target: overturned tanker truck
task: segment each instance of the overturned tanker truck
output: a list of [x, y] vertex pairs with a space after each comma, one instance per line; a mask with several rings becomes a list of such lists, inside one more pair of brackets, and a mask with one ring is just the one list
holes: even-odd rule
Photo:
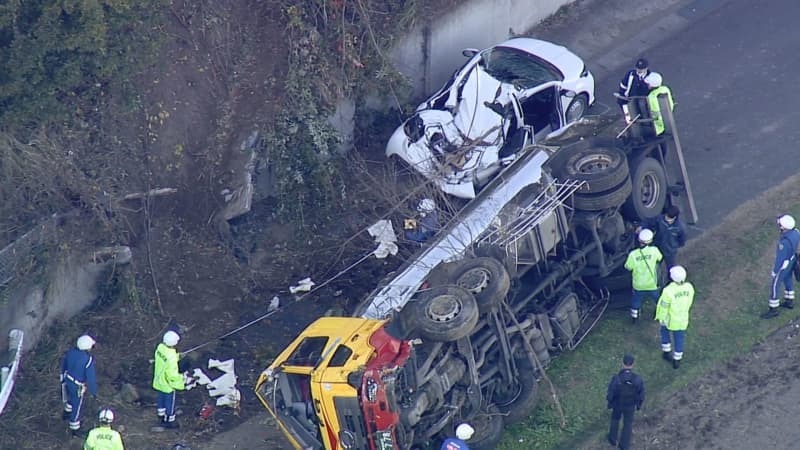
[[504, 425], [526, 418], [534, 411], [538, 396], [538, 377], [553, 356], [574, 349], [601, 316], [609, 300], [605, 282], [617, 274], [635, 240], [633, 231], [637, 220], [659, 214], [667, 202], [679, 203], [696, 218], [674, 123], [666, 105], [668, 131], [659, 137], [644, 139], [583, 139], [558, 147], [529, 146], [452, 219], [442, 231], [363, 302], [352, 317], [322, 317], [310, 325], [261, 373], [255, 392], [296, 449], [326, 449], [403, 450], [432, 448], [464, 420], [476, 429], [469, 448], [492, 449], [500, 439]]

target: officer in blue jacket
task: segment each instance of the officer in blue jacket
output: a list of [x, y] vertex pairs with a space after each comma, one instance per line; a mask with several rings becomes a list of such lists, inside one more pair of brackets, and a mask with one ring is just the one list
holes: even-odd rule
[[64, 408], [63, 418], [69, 421], [69, 428], [75, 437], [84, 437], [80, 430], [81, 423], [80, 419], [84, 395], [87, 391], [96, 398], [97, 390], [94, 359], [89, 353], [96, 341], [88, 335], [82, 335], [77, 339], [76, 347], [67, 351], [63, 359], [61, 373], [62, 397]]
[[[631, 123], [632, 119], [628, 106], [631, 97], [646, 97], [650, 91], [649, 86], [643, 81], [650, 73], [648, 61], [644, 58], [639, 58], [636, 62], [634, 68], [626, 72], [619, 85], [619, 89], [617, 97], [617, 101], [623, 113], [626, 123]], [[640, 111], [644, 110], [644, 103], [642, 98], [638, 98], [640, 106]]]
[[420, 243], [424, 243], [436, 234], [440, 228], [439, 217], [434, 200], [427, 198], [421, 200], [418, 205], [417, 210], [420, 219], [406, 219], [404, 226], [404, 236], [406, 239]]
[[[634, 356], [626, 353], [623, 357], [623, 368], [611, 378], [607, 391], [607, 407], [612, 410], [609, 432], [607, 436], [608, 441], [613, 447], [619, 444], [619, 448], [624, 450], [629, 448], [632, 431], [634, 412], [640, 409], [645, 399], [645, 387], [641, 376], [633, 372]], [[623, 424], [621, 435], [619, 431], [619, 422], [622, 418]]]
[[[766, 319], [778, 316], [780, 305], [791, 310], [794, 306], [795, 293], [793, 289], [793, 268], [796, 261], [796, 253], [800, 239], [800, 232], [795, 227], [796, 223], [794, 218], [790, 215], [783, 215], [776, 219], [781, 232], [777, 243], [775, 260], [771, 275], [769, 309], [760, 316]], [[779, 301], [779, 288], [782, 283], [784, 288], [783, 303]]]
[[674, 205], [669, 205], [664, 213], [655, 218], [644, 221], [643, 226], [655, 232], [654, 244], [662, 253], [667, 270], [676, 265], [676, 260], [678, 249], [684, 246], [686, 241], [686, 231], [685, 226], [680, 218], [680, 209]]
[[475, 431], [473, 427], [466, 423], [461, 423], [456, 429], [456, 438], [449, 438], [444, 441], [439, 450], [470, 450], [466, 442], [472, 437]]

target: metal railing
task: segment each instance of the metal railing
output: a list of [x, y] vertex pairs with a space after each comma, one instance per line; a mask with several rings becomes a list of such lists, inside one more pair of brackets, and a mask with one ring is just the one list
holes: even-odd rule
[[479, 239], [478, 243], [498, 246], [505, 248], [514, 244], [549, 217], [558, 208], [565, 205], [570, 196], [584, 185], [586, 181], [574, 180], [565, 181], [554, 181], [549, 184], [526, 206], [522, 210], [517, 217], [488, 233]]

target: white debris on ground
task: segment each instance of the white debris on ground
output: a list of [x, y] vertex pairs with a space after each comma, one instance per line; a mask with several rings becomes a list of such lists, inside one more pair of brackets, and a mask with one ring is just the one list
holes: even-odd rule
[[274, 296], [271, 300], [268, 306], [267, 311], [267, 312], [271, 312], [277, 310], [280, 306], [280, 300], [278, 296]]
[[385, 220], [380, 220], [368, 228], [368, 231], [371, 236], [375, 238], [375, 242], [378, 243], [378, 247], [374, 250], [373, 254], [379, 259], [383, 259], [390, 255], [396, 255], [398, 251], [398, 247], [396, 243], [397, 239], [391, 221], [383, 219]]
[[237, 377], [235, 373], [234, 359], [230, 359], [225, 361], [221, 361], [211, 358], [208, 362], [208, 369], [216, 369], [224, 373], [213, 380], [199, 368], [194, 369], [193, 376], [197, 380], [197, 384], [204, 385], [211, 397], [216, 397], [216, 405], [237, 408], [241, 399], [241, 393], [236, 387]]
[[300, 292], [306, 292], [310, 291], [312, 287], [316, 284], [310, 278], [306, 278], [299, 281], [297, 285], [289, 287], [289, 289], [292, 294]]

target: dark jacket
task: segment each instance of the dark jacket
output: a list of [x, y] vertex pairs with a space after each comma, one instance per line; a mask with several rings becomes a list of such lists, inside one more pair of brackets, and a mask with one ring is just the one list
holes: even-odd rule
[[628, 369], [623, 369], [611, 378], [607, 392], [607, 405], [609, 409], [621, 409], [625, 410], [640, 409], [645, 399], [645, 388], [642, 378], [637, 374]]
[[434, 236], [440, 228], [438, 212], [434, 211], [422, 216], [417, 222], [417, 228], [410, 230], [404, 230], [404, 236], [406, 239], [422, 243]]
[[[622, 79], [619, 86], [619, 94], [626, 97], [646, 97], [650, 90], [648, 85], [644, 81], [644, 77], [640, 77], [637, 73], [635, 69], [630, 69]], [[618, 104], [623, 105], [628, 103], [628, 101], [623, 99], [618, 98], [617, 100]], [[646, 73], [649, 74], [650, 70]]]
[[91, 395], [97, 395], [97, 387], [95, 375], [95, 370], [94, 359], [88, 352], [74, 348], [67, 351], [62, 362], [62, 374], [66, 382], [81, 384], [85, 385]]
[[686, 241], [686, 233], [685, 226], [679, 217], [671, 224], [667, 223], [665, 216], [666, 215], [662, 214], [657, 217], [646, 221], [643, 224], [644, 227], [648, 228], [654, 232], [654, 243], [665, 256], [668, 255], [672, 256], [676, 255], [679, 248], [684, 246]]
[[791, 271], [795, 262], [796, 255], [796, 251], [800, 242], [800, 232], [796, 228], [782, 232], [776, 248], [776, 255], [773, 270], [773, 274], [777, 274], [786, 269]]

